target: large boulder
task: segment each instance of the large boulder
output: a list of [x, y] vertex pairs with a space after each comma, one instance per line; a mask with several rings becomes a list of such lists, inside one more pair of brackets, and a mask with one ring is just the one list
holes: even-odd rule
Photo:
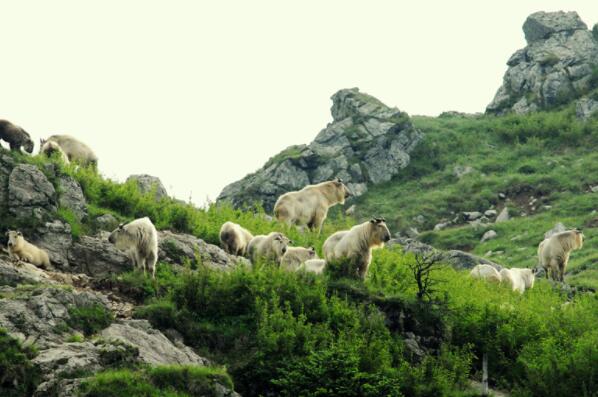
[[4, 149], [0, 146], [0, 214], [8, 212], [8, 199], [9, 195], [8, 192], [9, 178], [13, 168], [15, 164], [13, 158], [6, 154], [3, 154]]
[[317, 183], [339, 177], [343, 179], [354, 195], [358, 196], [366, 192], [369, 185], [387, 182], [410, 162], [409, 154], [422, 138], [422, 134], [414, 127], [408, 115], [395, 108], [390, 108], [372, 96], [360, 92], [357, 88], [340, 90], [332, 96], [333, 104], [331, 110], [333, 121], [316, 136], [315, 140], [308, 145], [296, 145], [290, 147], [273, 157], [258, 171], [245, 177], [241, 180], [226, 186], [219, 196], [217, 201], [229, 201], [236, 207], [260, 201], [266, 210], [270, 211], [279, 195], [288, 191], [298, 190], [309, 184]]
[[57, 210], [56, 195], [55, 189], [45, 176], [36, 166], [28, 164], [19, 164], [14, 167], [10, 174], [8, 182], [8, 210], [11, 215], [20, 220], [35, 220], [40, 221], [49, 217]]
[[75, 179], [68, 175], [61, 175], [58, 179], [58, 183], [60, 187], [59, 202], [61, 207], [69, 209], [75, 217], [76, 219], [80, 221], [87, 216], [87, 205], [86, 200], [80, 185]]
[[128, 256], [106, 240], [101, 238], [86, 236], [82, 236], [79, 241], [74, 243], [68, 253], [68, 258], [70, 267], [69, 271], [80, 273], [84, 273], [90, 276], [101, 278], [110, 276], [112, 274], [132, 270], [132, 264]]
[[598, 42], [576, 12], [537, 12], [529, 16], [523, 26], [528, 46], [515, 52], [507, 62], [508, 69], [503, 78], [503, 84], [498, 90], [493, 100], [486, 109], [486, 113], [501, 114], [510, 112], [525, 113], [554, 107], [580, 97], [596, 87], [595, 75], [598, 64]]
[[35, 237], [31, 239], [31, 242], [44, 249], [48, 252], [52, 263], [59, 268], [68, 268], [69, 263], [68, 258], [68, 252], [71, 247], [72, 243], [71, 226], [67, 223], [58, 220], [54, 220], [50, 222], [46, 222], [35, 230]]
[[146, 194], [150, 193], [154, 193], [155, 197], [158, 201], [163, 198], [168, 197], [168, 194], [160, 179], [157, 177], [145, 174], [140, 174], [138, 175], [132, 175], [127, 178], [127, 182], [132, 181], [136, 182], [138, 188], [141, 193]]

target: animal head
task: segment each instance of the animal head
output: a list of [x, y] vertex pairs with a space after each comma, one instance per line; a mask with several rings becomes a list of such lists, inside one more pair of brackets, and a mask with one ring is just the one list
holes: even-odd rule
[[33, 153], [34, 147], [34, 143], [32, 139], [30, 138], [26, 138], [28, 139], [24, 142], [23, 147], [27, 153]]
[[22, 243], [24, 239], [21, 232], [19, 231], [9, 231], [5, 233], [8, 238], [8, 247], [17, 247]]
[[62, 152], [62, 150], [59, 144], [53, 141], [45, 141], [42, 145], [40, 149], [40, 153], [45, 153], [48, 157], [57, 152]]
[[372, 218], [369, 222], [369, 240], [373, 246], [382, 246], [391, 239], [391, 235], [384, 218]]
[[122, 223], [113, 231], [112, 231], [108, 238], [108, 241], [113, 244], [119, 249], [126, 249], [128, 244], [132, 237], [127, 229], [127, 224]]
[[308, 255], [310, 259], [314, 259], [318, 258], [315, 248], [316, 247], [312, 247], [314, 246], [308, 248]]
[[575, 244], [577, 249], [581, 249], [583, 246], [583, 242], [585, 237], [581, 229], [574, 229], [573, 231], [575, 236], [576, 244]]
[[331, 182], [334, 187], [335, 195], [339, 203], [344, 204], [345, 200], [351, 197], [352, 193], [351, 192], [343, 182], [343, 180], [337, 177], [332, 181]]
[[533, 288], [535, 280], [535, 278], [537, 270], [535, 269], [522, 269], [521, 272], [522, 277], [524, 281], [526, 289]]
[[282, 257], [286, 253], [288, 246], [293, 243], [291, 240], [281, 233], [277, 232], [273, 234], [272, 241], [272, 248], [278, 258]]

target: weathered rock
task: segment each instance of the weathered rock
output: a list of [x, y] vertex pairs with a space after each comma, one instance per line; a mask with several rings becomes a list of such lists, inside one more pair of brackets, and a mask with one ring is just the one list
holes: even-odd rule
[[86, 200], [80, 185], [75, 179], [68, 175], [61, 175], [58, 180], [58, 183], [60, 187], [59, 202], [61, 207], [71, 210], [76, 219], [80, 221], [87, 216], [87, 205]]
[[13, 168], [14, 168], [14, 161], [11, 157], [1, 152], [5, 150], [0, 146], [0, 214], [8, 212], [8, 199], [9, 195], [8, 192], [9, 178]]
[[39, 169], [33, 165], [27, 164], [19, 164], [14, 167], [10, 174], [8, 182], [8, 211], [18, 219], [35, 219], [39, 221], [49, 217], [57, 209], [56, 202], [56, 193], [53, 186]]
[[14, 287], [20, 284], [36, 284], [41, 282], [52, 283], [46, 272], [33, 265], [23, 262], [17, 265], [12, 262], [5, 253], [0, 253], [0, 286], [9, 286]]
[[63, 269], [68, 267], [68, 252], [72, 244], [72, 238], [70, 225], [59, 220], [55, 220], [51, 222], [46, 222], [41, 226], [36, 229], [36, 237], [31, 241], [48, 252], [52, 263]]
[[350, 206], [345, 212], [346, 215], [351, 216], [355, 214], [356, 209], [356, 205], [354, 204]]
[[453, 169], [453, 174], [459, 179], [466, 175], [471, 173], [475, 170], [470, 166], [456, 165]]
[[96, 217], [95, 219], [95, 223], [99, 229], [103, 231], [107, 231], [111, 232], [112, 231], [119, 225], [119, 221], [111, 214], [106, 214]]
[[567, 229], [563, 223], [559, 222], [553, 227], [553, 228], [547, 231], [544, 235], [544, 239], [546, 239], [557, 233], [559, 233], [567, 230]]
[[463, 217], [464, 220], [468, 222], [474, 221], [481, 218], [483, 215], [481, 212], [477, 211], [473, 211], [471, 212], [464, 212], [462, 213]]
[[74, 243], [68, 253], [68, 258], [70, 267], [68, 270], [72, 272], [84, 273], [93, 277], [106, 277], [112, 274], [132, 270], [132, 263], [126, 254], [117, 249], [114, 245], [103, 239], [87, 236], [82, 236], [79, 241]]
[[576, 115], [578, 119], [586, 120], [597, 114], [598, 114], [598, 101], [590, 98], [585, 97], [579, 99], [576, 103]]
[[498, 223], [504, 222], [509, 220], [510, 218], [508, 207], [505, 206], [501, 211], [497, 217], [495, 222]]
[[499, 235], [493, 230], [489, 230], [485, 232], [480, 241], [482, 243], [489, 240], [496, 238]]
[[250, 263], [247, 259], [227, 254], [224, 250], [214, 245], [208, 243], [191, 235], [185, 234], [178, 234], [167, 231], [159, 231], [159, 260], [169, 263], [183, 264], [186, 260], [195, 265], [203, 264], [215, 269], [224, 270], [229, 270], [240, 264], [249, 265]]
[[439, 231], [444, 229], [448, 227], [451, 224], [448, 222], [442, 222], [444, 223], [439, 223], [434, 226], [433, 230], [435, 231]]
[[334, 120], [317, 135], [314, 141], [308, 145], [291, 146], [269, 160], [263, 168], [241, 180], [227, 186], [218, 197], [218, 201], [230, 201], [236, 208], [254, 202], [261, 202], [267, 211], [271, 210], [276, 200], [282, 193], [300, 189], [309, 184], [317, 183], [337, 177], [341, 177], [356, 197], [366, 192], [368, 184], [376, 184], [388, 181], [410, 162], [409, 154], [422, 138], [422, 134], [414, 128], [407, 114], [396, 109], [388, 107], [376, 99], [355, 89], [339, 90], [332, 98], [333, 103], [331, 111]]
[[528, 45], [514, 53], [507, 63], [509, 67], [503, 78], [503, 84], [486, 110], [487, 113], [502, 114], [509, 112], [526, 113], [554, 107], [580, 97], [592, 88], [592, 72], [598, 65], [598, 43], [576, 12], [538, 12], [530, 15], [524, 23], [523, 28]]
[[157, 177], [145, 174], [138, 175], [132, 175], [127, 178], [127, 182], [132, 181], [136, 181], [139, 191], [144, 194], [155, 192], [155, 197], [158, 201], [163, 198], [168, 197], [168, 194], [160, 179]]
[[491, 210], [486, 210], [484, 213], [485, 216], [489, 218], [493, 218], [497, 216], [497, 211], [493, 209], [489, 209]]

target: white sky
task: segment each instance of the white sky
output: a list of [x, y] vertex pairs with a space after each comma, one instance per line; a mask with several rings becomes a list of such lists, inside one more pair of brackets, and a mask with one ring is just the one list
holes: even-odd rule
[[308, 143], [330, 120], [330, 96], [340, 88], [357, 87], [390, 105], [413, 114], [436, 115], [445, 110], [484, 111], [501, 82], [509, 55], [526, 44], [521, 27], [528, 14], [540, 10], [576, 10], [589, 27], [598, 21], [598, 0], [445, 1], [251, 1], [25, 1], [0, 3], [2, 55], [0, 66], [0, 116], [24, 127], [35, 138], [37, 151], [39, 138], [58, 133], [71, 134], [90, 145], [98, 153], [100, 172], [119, 181], [134, 173], [147, 173], [160, 177], [171, 194], [201, 204], [208, 198], [215, 199], [224, 186], [261, 167], [268, 158], [291, 144]]

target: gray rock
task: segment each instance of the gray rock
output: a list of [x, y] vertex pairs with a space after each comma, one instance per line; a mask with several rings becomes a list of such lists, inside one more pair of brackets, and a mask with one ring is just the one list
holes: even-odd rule
[[55, 220], [51, 222], [46, 222], [41, 226], [36, 229], [36, 237], [31, 241], [48, 252], [52, 263], [63, 269], [68, 268], [68, 252], [72, 244], [71, 226], [70, 225], [59, 220]]
[[132, 181], [136, 182], [139, 190], [142, 194], [146, 194], [151, 193], [155, 191], [155, 197], [158, 201], [163, 198], [168, 197], [168, 194], [160, 179], [157, 177], [145, 174], [141, 174], [139, 175], [132, 175], [127, 178], [127, 182]]
[[480, 212], [476, 211], [471, 211], [473, 212], [464, 212], [462, 213], [463, 217], [464, 220], [469, 222], [474, 221], [481, 218], [484, 215]]
[[425, 357], [426, 353], [420, 346], [415, 338], [404, 338], [403, 342], [406, 352], [414, 362], [419, 362]]
[[456, 177], [460, 179], [464, 176], [473, 172], [473, 168], [471, 166], [456, 165], [453, 169], [453, 173]]
[[230, 270], [239, 265], [250, 265], [250, 263], [246, 258], [230, 255], [217, 246], [208, 243], [191, 235], [185, 234], [178, 234], [167, 231], [159, 231], [159, 256], [160, 260], [167, 263], [182, 264], [186, 261], [196, 266], [202, 264], [218, 270]]
[[57, 210], [56, 201], [56, 193], [53, 186], [46, 177], [36, 166], [28, 164], [19, 164], [14, 167], [10, 174], [8, 182], [8, 211], [18, 219], [34, 219], [40, 221], [48, 217]]
[[587, 25], [583, 23], [576, 12], [565, 12], [561, 11], [555, 12], [545, 12], [541, 11], [532, 14], [528, 17], [523, 26], [523, 30], [527, 41], [530, 42], [546, 39], [552, 34], [560, 32], [570, 32], [576, 30], [587, 30]]
[[13, 168], [15, 164], [13, 158], [7, 155], [2, 153], [5, 150], [0, 146], [0, 214], [8, 212], [8, 199], [9, 195], [8, 192], [9, 178]]
[[410, 160], [409, 154], [422, 139], [422, 135], [412, 124], [407, 114], [396, 109], [388, 107], [376, 99], [353, 88], [338, 91], [332, 98], [333, 104], [331, 110], [333, 121], [317, 135], [313, 142], [308, 145], [294, 145], [273, 157], [259, 170], [241, 180], [227, 186], [218, 197], [218, 201], [230, 201], [236, 208], [259, 201], [270, 212], [276, 200], [283, 193], [300, 189], [309, 184], [317, 183], [337, 177], [342, 178], [354, 195], [358, 196], [366, 192], [369, 185], [390, 181], [400, 170], [407, 166]]
[[68, 253], [68, 258], [70, 267], [68, 270], [72, 272], [83, 273], [93, 277], [103, 278], [115, 273], [133, 270], [132, 263], [127, 255], [119, 250], [112, 244], [106, 240], [94, 237], [86, 236], [82, 236], [79, 241], [74, 243]]
[[442, 223], [439, 223], [434, 226], [433, 230], [435, 231], [439, 231], [444, 229], [450, 225], [450, 223], [446, 222]]
[[485, 216], [489, 218], [493, 218], [497, 216], [497, 211], [493, 209], [489, 209], [491, 210], [486, 210], [484, 213]]
[[504, 222], [509, 220], [510, 218], [508, 207], [505, 206], [501, 211], [497, 217], [495, 222], [498, 223]]
[[596, 186], [591, 186], [590, 188], [591, 192], [596, 193], [598, 192], [598, 185], [594, 185]]
[[46, 272], [33, 265], [24, 262], [18, 265], [13, 264], [6, 254], [0, 253], [0, 286], [9, 286], [14, 287], [20, 284], [37, 284], [42, 282], [47, 283], [52, 283]]
[[76, 219], [80, 221], [87, 216], [87, 203], [80, 185], [75, 179], [67, 175], [61, 175], [58, 180], [58, 183], [60, 187], [59, 201], [59, 205], [64, 208], [70, 209]]
[[480, 242], [482, 243], [489, 240], [496, 238], [498, 236], [496, 232], [497, 231], [491, 230], [487, 230], [482, 237]]
[[411, 227], [407, 229], [405, 233], [406, 233], [409, 238], [417, 238], [419, 235], [420, 234], [417, 228]]
[[553, 227], [553, 228], [547, 231], [544, 235], [544, 239], [546, 239], [557, 233], [559, 233], [567, 230], [567, 229], [563, 223], [559, 222]]
[[105, 231], [111, 232], [112, 231], [119, 225], [119, 221], [111, 214], [104, 214], [95, 218], [95, 223], [100, 230]]
[[585, 97], [579, 99], [576, 103], [576, 115], [578, 119], [586, 120], [590, 118], [596, 114], [598, 114], [598, 101], [590, 98]]
[[356, 205], [354, 204], [350, 206], [345, 212], [346, 215], [351, 216], [355, 214], [356, 209]]

